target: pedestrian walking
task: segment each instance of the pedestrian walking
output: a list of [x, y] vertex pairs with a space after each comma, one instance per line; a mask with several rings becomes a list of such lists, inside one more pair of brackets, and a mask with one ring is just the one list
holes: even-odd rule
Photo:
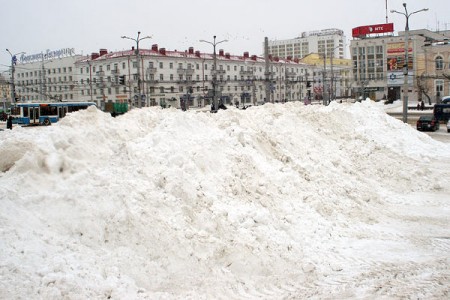
[[7, 129], [11, 129], [12, 131], [12, 116], [9, 116], [8, 121], [7, 119], [7, 123], [6, 126], [7, 124]]

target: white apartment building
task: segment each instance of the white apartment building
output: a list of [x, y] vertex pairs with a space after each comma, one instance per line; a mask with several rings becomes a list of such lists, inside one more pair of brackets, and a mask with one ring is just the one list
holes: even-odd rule
[[16, 95], [19, 101], [25, 102], [52, 101], [72, 101], [76, 100], [78, 96], [77, 87], [77, 75], [74, 68], [75, 64], [82, 56], [75, 54], [75, 49], [71, 48], [65, 48], [53, 51], [47, 50], [47, 51], [31, 55], [23, 54], [17, 58], [17, 63], [15, 67], [14, 81], [15, 85]]
[[[127, 102], [132, 106], [145, 106], [180, 107], [184, 101], [191, 107], [203, 107], [211, 104], [212, 98], [214, 67], [214, 54], [196, 52], [192, 47], [185, 51], [169, 51], [154, 44], [151, 49], [139, 49], [139, 67], [140, 71], [138, 76], [138, 57], [134, 48], [125, 51], [109, 52], [102, 48], [99, 53], [94, 53], [77, 61], [74, 66], [77, 74], [77, 83], [78, 99], [82, 101], [95, 101], [99, 107], [103, 108], [106, 102]], [[227, 105], [255, 105], [268, 102], [301, 100], [307, 95], [306, 80], [305, 76], [309, 67], [295, 60], [285, 60], [275, 59], [269, 63], [270, 80], [266, 82], [265, 59], [244, 51], [243, 56], [229, 54], [220, 49], [216, 55], [217, 77], [217, 83], [216, 90], [221, 102]], [[270, 91], [270, 99], [266, 99], [266, 85]]]
[[303, 32], [300, 37], [292, 38], [294, 39], [278, 40], [269, 40], [269, 54], [274, 57], [287, 58], [300, 59], [312, 53], [317, 53], [321, 56], [326, 55], [328, 58], [331, 54], [335, 58], [345, 58], [345, 43], [346, 39], [343, 30], [337, 29], [325, 29], [320, 31]]

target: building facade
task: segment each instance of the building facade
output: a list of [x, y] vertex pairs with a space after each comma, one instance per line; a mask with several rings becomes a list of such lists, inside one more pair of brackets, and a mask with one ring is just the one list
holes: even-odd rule
[[11, 87], [10, 81], [4, 75], [0, 75], [0, 99], [1, 103], [0, 110], [5, 111], [10, 105], [11, 91], [10, 87]]
[[269, 54], [275, 57], [300, 59], [312, 53], [317, 53], [322, 56], [328, 56], [333, 55], [333, 57], [342, 59], [345, 58], [345, 50], [346, 46], [345, 44], [346, 38], [342, 29], [325, 29], [319, 31], [303, 32], [300, 37], [283, 40], [273, 40], [269, 41]]
[[59, 51], [48, 51], [32, 55], [19, 57], [15, 69], [15, 83], [17, 100], [23, 102], [84, 101], [94, 101], [100, 109], [105, 110], [109, 103], [127, 103], [129, 107], [139, 107], [154, 106], [184, 108], [189, 107], [204, 107], [212, 104], [214, 92], [222, 104], [229, 105], [255, 105], [271, 102], [302, 101], [306, 98], [321, 100], [327, 95], [331, 99], [349, 96], [349, 72], [348, 61], [335, 56], [332, 51], [339, 51], [340, 47], [330, 43], [324, 49], [331, 51], [326, 55], [315, 54], [314, 59], [281, 58], [269, 55], [268, 62], [262, 57], [245, 52], [241, 55], [233, 55], [221, 49], [215, 54], [199, 52], [192, 47], [185, 51], [169, 51], [154, 44], [151, 49], [139, 49], [139, 54], [134, 47], [128, 50], [112, 52], [102, 48], [98, 53], [87, 55], [75, 54], [75, 49], [66, 49]]
[[301, 61], [310, 66], [312, 72], [308, 78], [311, 93], [310, 98], [313, 99], [320, 100], [324, 98], [333, 100], [340, 98], [349, 98], [351, 95], [351, 82], [352, 76], [351, 59], [345, 59], [333, 58], [333, 56], [328, 56], [325, 60], [323, 56], [316, 53], [313, 53], [303, 58]]
[[54, 101], [72, 101], [76, 100], [78, 96], [77, 88], [77, 75], [74, 68], [75, 62], [83, 56], [75, 54], [74, 48], [66, 48], [55, 51], [48, 51], [30, 55], [23, 54], [19, 57], [15, 66], [15, 74], [14, 79], [16, 96], [18, 100], [23, 102]]
[[[305, 76], [308, 72], [308, 66], [296, 60], [283, 60], [277, 59], [270, 62], [269, 77], [266, 81], [265, 59], [244, 51], [243, 56], [229, 54], [220, 49], [216, 55], [216, 64], [217, 70], [214, 69], [214, 54], [196, 52], [192, 47], [185, 51], [169, 51], [154, 44], [151, 49], [140, 49], [138, 56], [135, 49], [116, 52], [109, 52], [105, 49], [79, 60], [75, 63], [78, 85], [78, 98], [83, 101], [95, 101], [99, 107], [104, 107], [106, 102], [127, 102], [132, 106], [156, 106], [181, 108], [185, 104], [190, 107], [203, 107], [211, 104], [213, 87], [213, 77], [216, 73], [215, 89], [222, 103], [230, 105], [257, 105], [265, 102], [288, 101], [301, 100], [307, 93]], [[270, 88], [269, 100], [266, 96], [266, 87], [269, 80]], [[138, 64], [140, 69], [138, 74]]]
[[[402, 98], [405, 72], [405, 33], [400, 31], [398, 36], [388, 35], [373, 37], [356, 38], [351, 41], [350, 48], [353, 72], [352, 88], [354, 97], [369, 97], [374, 100], [387, 99], [392, 101]], [[448, 74], [449, 50], [448, 42], [449, 32], [432, 32], [428, 30], [414, 30], [409, 32], [408, 51], [408, 86], [409, 98], [414, 101], [420, 101], [425, 97], [431, 102], [439, 101], [440, 96], [449, 92], [449, 81], [444, 74]]]

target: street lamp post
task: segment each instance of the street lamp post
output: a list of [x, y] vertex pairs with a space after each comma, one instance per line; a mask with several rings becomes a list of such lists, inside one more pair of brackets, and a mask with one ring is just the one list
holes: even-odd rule
[[325, 49], [323, 57], [324, 59], [324, 69], [322, 74], [323, 88], [322, 94], [323, 100], [323, 105], [327, 105], [326, 88], [326, 72], [327, 74], [326, 66], [326, 62], [327, 56], [326, 51]]
[[6, 51], [10, 54], [11, 58], [11, 94], [12, 100], [11, 98], [11, 103], [14, 103], [16, 98], [15, 84], [14, 79], [15, 68], [16, 60], [17, 60], [16, 56], [20, 54], [25, 54], [25, 52], [23, 52], [17, 53], [13, 55], [8, 48]]
[[403, 5], [405, 12], [400, 12], [395, 10], [391, 10], [391, 13], [395, 13], [399, 14], [404, 15], [406, 19], [405, 32], [404, 55], [405, 55], [404, 59], [404, 63], [403, 74], [404, 74], [403, 95], [404, 100], [403, 101], [403, 122], [407, 124], [408, 114], [408, 94], [409, 90], [408, 81], [408, 57], [409, 45], [408, 41], [409, 37], [409, 17], [413, 14], [424, 11], [428, 11], [428, 8], [421, 9], [408, 14], [407, 8], [407, 4], [403, 2]]
[[335, 49], [339, 48], [341, 46], [337, 45], [339, 46], [334, 47], [331, 52], [330, 55], [330, 68], [331, 76], [330, 81], [331, 85], [330, 92], [330, 99], [329, 104], [334, 98], [334, 78], [333, 61], [334, 53]]
[[125, 36], [121, 36], [121, 38], [125, 39], [129, 39], [135, 41], [136, 43], [136, 50], [135, 50], [137, 66], [137, 73], [138, 91], [138, 107], [141, 108], [142, 106], [142, 101], [141, 96], [142, 98], [141, 89], [140, 69], [139, 44], [139, 42], [142, 40], [151, 38], [151, 36], [140, 37], [140, 31], [138, 31], [138, 33], [137, 38], [133, 38]]
[[213, 107], [211, 107], [211, 111], [217, 111], [218, 109], [218, 103], [216, 95], [217, 75], [217, 71], [216, 52], [216, 45], [220, 44], [221, 43], [229, 41], [227, 40], [222, 40], [218, 42], [216, 42], [216, 37], [214, 34], [213, 38], [213, 42], [208, 41], [204, 40], [200, 40], [200, 42], [204, 42], [212, 45], [213, 47], [213, 62], [214, 68], [212, 84], [213, 86]]

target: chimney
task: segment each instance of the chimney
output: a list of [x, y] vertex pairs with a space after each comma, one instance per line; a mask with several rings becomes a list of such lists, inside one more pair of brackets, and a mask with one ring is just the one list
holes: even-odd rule
[[244, 56], [242, 57], [246, 58], [249, 58], [249, 52], [244, 52]]
[[166, 49], [164, 48], [160, 48], [159, 51], [160, 54], [165, 55], [166, 55]]
[[99, 55], [102, 56], [108, 53], [107, 49], [100, 49], [99, 51]]
[[196, 57], [200, 57], [200, 51], [195, 51], [195, 55]]
[[151, 49], [153, 50], [151, 51], [156, 51], [157, 53], [158, 49], [158, 44], [153, 44]]
[[224, 56], [224, 51], [225, 50], [221, 49], [219, 51], [219, 56]]
[[225, 53], [225, 57], [228, 59], [230, 59], [231, 55], [230, 57], [230, 53]]
[[91, 53], [91, 60], [94, 60], [100, 56], [99, 53]]
[[252, 55], [251, 58], [251, 60], [256, 61], [257, 60], [257, 56], [256, 55]]
[[188, 53], [190, 54], [194, 54], [194, 48], [193, 47], [189, 47]]
[[135, 47], [133, 45], [131, 49], [133, 52], [135, 49]]
[[292, 56], [287, 56], [287, 60], [290, 61], [292, 60]]

